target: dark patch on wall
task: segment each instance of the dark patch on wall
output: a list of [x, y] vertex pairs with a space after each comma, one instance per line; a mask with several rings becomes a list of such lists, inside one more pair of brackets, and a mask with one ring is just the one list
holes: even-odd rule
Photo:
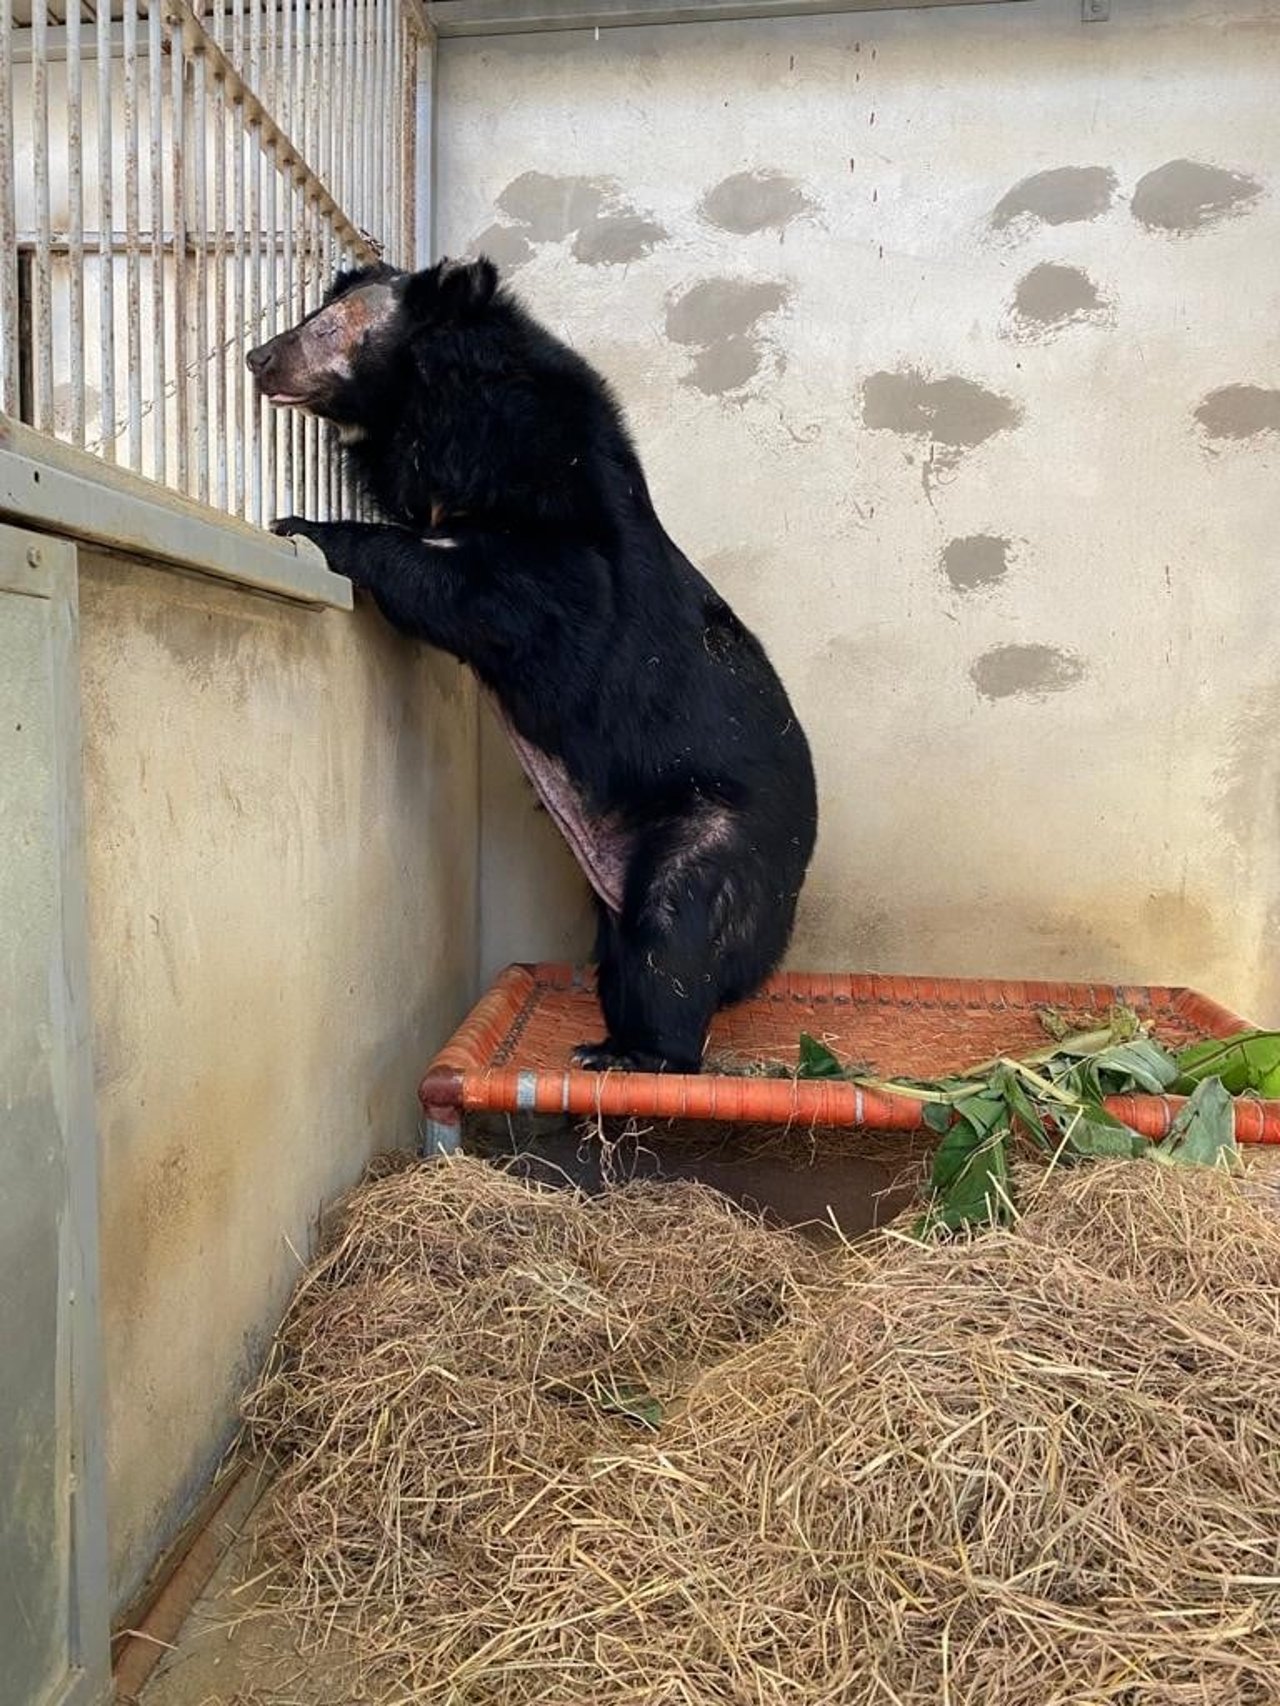
[[1186, 234], [1246, 212], [1262, 193], [1262, 184], [1248, 175], [1184, 159], [1171, 161], [1146, 174], [1136, 186], [1130, 206], [1135, 218], [1152, 230]]
[[1001, 432], [1013, 429], [1022, 420], [1022, 408], [1010, 399], [958, 374], [932, 379], [918, 370], [909, 369], [897, 372], [878, 372], [868, 377], [863, 384], [863, 421], [868, 427], [926, 439], [941, 451], [941, 459], [949, 462]]
[[534, 250], [527, 237], [519, 227], [494, 223], [477, 236], [469, 246], [469, 254], [488, 256], [503, 272], [513, 272], [533, 258]]
[[745, 337], [732, 337], [698, 350], [694, 356], [687, 380], [690, 385], [708, 395], [723, 395], [740, 388], [761, 369], [765, 352], [756, 340]]
[[624, 264], [643, 258], [667, 238], [668, 234], [662, 226], [636, 213], [598, 215], [580, 228], [572, 249], [575, 260], [588, 265]]
[[814, 210], [815, 204], [798, 181], [772, 167], [734, 174], [722, 180], [705, 194], [699, 206], [700, 216], [707, 222], [727, 232], [743, 235], [769, 230], [781, 231], [793, 221]]
[[1070, 324], [1099, 319], [1104, 316], [1107, 306], [1090, 276], [1078, 267], [1047, 262], [1036, 266], [1021, 279], [1016, 287], [1013, 306], [1014, 333], [1034, 338], [1055, 332]]
[[1065, 166], [1041, 171], [1019, 181], [998, 202], [991, 215], [991, 224], [998, 228], [1005, 228], [1019, 221], [1036, 221], [1053, 226], [1092, 220], [1109, 211], [1118, 185], [1116, 175], [1110, 168], [1101, 166]]
[[1052, 646], [1039, 644], [1007, 644], [990, 649], [979, 657], [970, 668], [970, 677], [981, 697], [991, 700], [1016, 697], [1038, 699], [1075, 687], [1086, 675], [1085, 664], [1074, 654]]
[[576, 261], [593, 266], [625, 264], [643, 258], [668, 237], [664, 228], [631, 205], [616, 180], [552, 175], [531, 170], [511, 181], [497, 198], [496, 205], [503, 218], [486, 229], [469, 246], [471, 253], [486, 253], [502, 268], [511, 272], [531, 260], [538, 246], [574, 239], [572, 253]]
[[609, 183], [576, 176], [555, 176], [530, 170], [515, 179], [497, 196], [496, 207], [523, 228], [534, 242], [560, 241], [571, 235], [598, 213], [613, 187]]
[[1243, 440], [1267, 433], [1280, 433], [1280, 389], [1248, 385], [1230, 385], [1216, 390], [1205, 396], [1195, 411], [1195, 418], [1211, 438], [1223, 440]]
[[1008, 574], [1011, 543], [1007, 538], [985, 534], [950, 539], [941, 555], [940, 565], [947, 580], [956, 592], [967, 593], [997, 584]]
[[723, 395], [742, 387], [763, 364], [766, 345], [759, 322], [784, 307], [791, 293], [780, 281], [721, 278], [703, 279], [668, 301], [665, 320], [666, 334], [671, 341], [696, 349], [687, 383], [711, 396]]

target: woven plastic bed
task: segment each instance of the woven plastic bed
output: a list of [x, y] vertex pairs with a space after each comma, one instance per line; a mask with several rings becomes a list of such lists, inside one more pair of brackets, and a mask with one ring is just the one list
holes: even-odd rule
[[[702, 1075], [584, 1071], [569, 1065], [573, 1047], [604, 1033], [591, 974], [565, 964], [513, 965], [501, 974], [430, 1066], [420, 1085], [427, 1150], [456, 1149], [463, 1115], [469, 1112], [588, 1118], [592, 1116], [912, 1131], [924, 1124], [921, 1102], [844, 1082], [743, 1074], [751, 1062], [795, 1063], [801, 1032], [808, 1032], [872, 1075], [925, 1079], [1046, 1046], [1043, 1009], [1094, 1024], [1118, 1001], [1149, 1021], [1157, 1038], [1174, 1047], [1247, 1029], [1247, 1022], [1196, 991], [1173, 987], [788, 973], [773, 978], [758, 996], [716, 1017]], [[1152, 1140], [1165, 1136], [1182, 1103], [1176, 1096], [1132, 1095], [1111, 1098], [1107, 1105], [1118, 1118]], [[1280, 1102], [1243, 1099], [1235, 1103], [1236, 1137], [1243, 1144], [1280, 1144]]]

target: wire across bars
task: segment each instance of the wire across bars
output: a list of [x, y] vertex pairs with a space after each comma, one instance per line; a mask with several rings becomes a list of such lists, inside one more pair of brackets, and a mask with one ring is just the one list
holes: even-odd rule
[[259, 523], [295, 510], [321, 518], [357, 512], [327, 430], [314, 420], [272, 410], [256, 396], [244, 366], [244, 352], [314, 307], [337, 268], [377, 259], [413, 263], [420, 176], [416, 113], [431, 33], [415, 0], [103, 0], [98, 8], [65, 0], [0, 0], [0, 408], [9, 415], [220, 509]]

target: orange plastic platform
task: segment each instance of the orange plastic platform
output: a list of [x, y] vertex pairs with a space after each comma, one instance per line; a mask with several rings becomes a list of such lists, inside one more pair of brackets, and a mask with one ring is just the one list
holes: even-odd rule
[[[1247, 1022], [1193, 990], [1170, 987], [787, 973], [773, 978], [756, 997], [716, 1017], [702, 1075], [583, 1071], [570, 1065], [572, 1048], [604, 1034], [592, 974], [564, 964], [515, 965], [504, 971], [432, 1063], [419, 1087], [431, 1148], [452, 1148], [464, 1112], [488, 1112], [736, 1122], [909, 1131], [924, 1124], [921, 1102], [844, 1082], [742, 1075], [741, 1066], [754, 1060], [795, 1064], [800, 1032], [808, 1032], [870, 1076], [930, 1078], [961, 1070], [998, 1055], [1018, 1055], [1045, 1046], [1047, 1038], [1039, 1013], [1049, 1007], [1081, 1026], [1099, 1022], [1118, 1001], [1149, 1021], [1157, 1038], [1173, 1048], [1246, 1029]], [[1135, 1095], [1109, 1098], [1107, 1107], [1129, 1127], [1155, 1140], [1166, 1135], [1182, 1103], [1176, 1096]], [[1235, 1103], [1236, 1137], [1243, 1144], [1280, 1144], [1280, 1103], [1242, 1098]], [[737, 1072], [715, 1070], [718, 1062], [737, 1065]]]

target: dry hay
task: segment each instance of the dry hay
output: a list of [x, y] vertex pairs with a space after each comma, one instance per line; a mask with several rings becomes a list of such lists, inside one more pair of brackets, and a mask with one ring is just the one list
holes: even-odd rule
[[[1031, 1181], [1020, 1230], [930, 1248], [885, 1233], [819, 1267], [795, 1240], [754, 1227], [699, 1187], [625, 1189], [595, 1202], [529, 1189], [473, 1163], [407, 1171], [357, 1194], [344, 1240], [303, 1286], [281, 1336], [275, 1368], [250, 1404], [254, 1433], [286, 1463], [275, 1513], [286, 1593], [313, 1621], [355, 1633], [371, 1700], [467, 1706], [1052, 1706], [1272, 1706], [1280, 1695], [1280, 1228], [1271, 1213], [1229, 1178], [1124, 1161]], [[629, 1384], [665, 1398], [691, 1361], [706, 1365], [652, 1433], [567, 1395]]]

